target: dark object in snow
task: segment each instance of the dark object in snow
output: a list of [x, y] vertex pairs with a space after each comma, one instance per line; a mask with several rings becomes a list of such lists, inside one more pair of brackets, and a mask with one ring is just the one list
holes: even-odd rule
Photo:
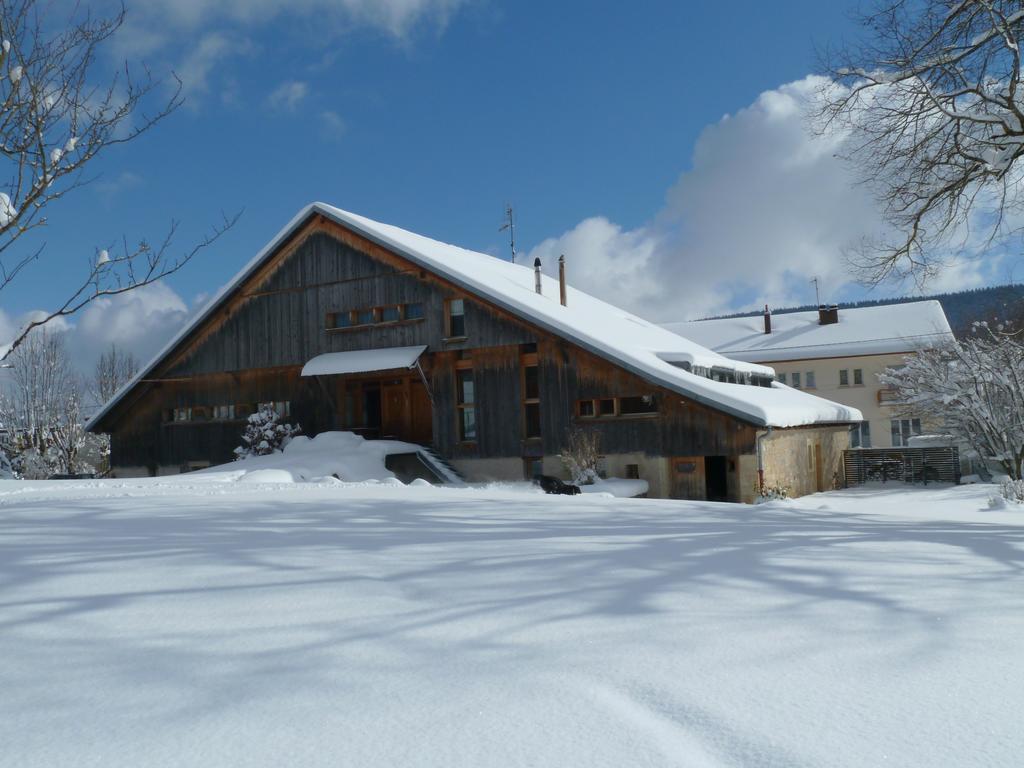
[[558, 478], [551, 476], [542, 475], [534, 482], [541, 487], [544, 492], [548, 494], [565, 495], [577, 495], [581, 493], [580, 487], [574, 485], [565, 483]]

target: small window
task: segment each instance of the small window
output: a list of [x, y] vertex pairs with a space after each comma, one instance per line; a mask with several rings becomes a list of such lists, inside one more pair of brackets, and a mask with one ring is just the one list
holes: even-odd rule
[[464, 442], [472, 442], [476, 440], [477, 436], [477, 432], [475, 418], [475, 409], [471, 407], [460, 409], [460, 440]]
[[172, 420], [177, 422], [186, 421], [190, 421], [192, 417], [192, 409], [188, 407], [179, 407], [172, 410]]
[[891, 421], [891, 433], [892, 445], [895, 447], [906, 447], [909, 443], [909, 439], [913, 436], [921, 434], [921, 424], [920, 419], [895, 419]]
[[807, 371], [805, 377], [805, 384], [806, 388], [816, 388], [815, 371]]
[[862, 369], [853, 369], [853, 377], [854, 385], [859, 386], [863, 386], [863, 373]]
[[474, 404], [474, 388], [473, 371], [470, 369], [461, 369], [457, 371], [458, 377], [458, 403], [462, 405]]
[[865, 421], [851, 427], [851, 448], [871, 448], [871, 442], [870, 423]]
[[619, 411], [620, 415], [635, 415], [656, 413], [657, 409], [653, 395], [645, 395], [634, 397], [623, 397], [619, 399]]
[[219, 405], [213, 407], [213, 418], [216, 420], [231, 420], [235, 418], [235, 405]]
[[466, 336], [464, 300], [460, 299], [453, 299], [448, 302], [448, 338], [461, 338]]
[[403, 312], [403, 317], [407, 320], [420, 319], [424, 317], [424, 307], [422, 303], [409, 303], [404, 305]]
[[457, 378], [457, 402], [459, 439], [464, 442], [475, 441], [477, 437], [477, 428], [475, 418], [475, 389], [472, 369], [465, 368], [456, 370]]
[[799, 389], [801, 386], [801, 374], [798, 372], [792, 372], [792, 386]]
[[399, 305], [388, 306], [382, 307], [380, 311], [380, 322], [398, 322], [401, 318]]
[[595, 417], [595, 402], [592, 400], [583, 400], [578, 402], [578, 416], [585, 418]]
[[355, 313], [356, 317], [355, 322], [356, 325], [369, 325], [375, 323], [375, 312], [372, 308], [368, 309], [359, 310]]
[[338, 312], [329, 313], [327, 317], [327, 328], [342, 328], [351, 327], [352, 323], [352, 313], [348, 311]]
[[523, 380], [524, 390], [523, 395], [525, 400], [535, 399], [539, 399], [539, 385], [538, 366], [532, 365], [523, 368]]
[[615, 415], [615, 401], [613, 397], [608, 399], [602, 399], [597, 401], [598, 405], [598, 416], [611, 416]]
[[785, 385], [787, 382], [787, 373], [777, 373], [777, 381]]
[[258, 409], [268, 408], [276, 413], [280, 417], [286, 417], [290, 415], [290, 401], [269, 401], [267, 402], [262, 402], [257, 405]]
[[639, 479], [640, 476], [639, 471], [639, 464], [627, 464], [625, 468], [625, 474], [627, 479]]
[[525, 432], [525, 438], [529, 439], [541, 437], [541, 416], [539, 403], [525, 403], [524, 408]]
[[849, 369], [841, 369], [839, 372], [839, 386], [844, 387], [849, 386]]

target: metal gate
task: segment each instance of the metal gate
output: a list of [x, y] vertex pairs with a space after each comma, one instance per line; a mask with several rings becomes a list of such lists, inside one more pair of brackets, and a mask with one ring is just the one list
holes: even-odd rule
[[960, 479], [960, 466], [958, 448], [950, 446], [942, 447], [856, 449], [844, 450], [845, 487], [872, 482], [894, 482], [927, 484], [932, 482], [957, 484]]

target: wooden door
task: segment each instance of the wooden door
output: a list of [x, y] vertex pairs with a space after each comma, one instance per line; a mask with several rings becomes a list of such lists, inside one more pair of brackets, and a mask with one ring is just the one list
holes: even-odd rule
[[670, 460], [671, 482], [671, 497], [678, 499], [706, 499], [704, 456], [695, 457], [678, 457]]
[[410, 420], [409, 441], [428, 446], [432, 441], [432, 405], [426, 388], [420, 381], [412, 381], [410, 387]]
[[408, 432], [407, 388], [405, 382], [389, 382], [382, 385], [381, 402], [381, 415], [382, 419], [381, 428], [382, 437], [395, 437], [402, 438], [407, 436]]
[[815, 443], [814, 448], [814, 463], [816, 486], [817, 491], [821, 492], [826, 490], [824, 483], [824, 469], [822, 459], [822, 449], [820, 443]]

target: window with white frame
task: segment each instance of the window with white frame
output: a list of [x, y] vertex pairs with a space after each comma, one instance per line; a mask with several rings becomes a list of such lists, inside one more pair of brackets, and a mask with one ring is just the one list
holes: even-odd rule
[[849, 369], [841, 369], [839, 372], [839, 386], [844, 387], [849, 386]]
[[892, 445], [895, 447], [904, 447], [909, 445], [909, 439], [913, 436], [921, 434], [921, 424], [920, 419], [912, 418], [914, 419], [895, 419], [891, 420], [891, 433]]
[[805, 388], [816, 388], [816, 380], [814, 371], [807, 371], [805, 375]]
[[864, 421], [851, 427], [851, 448], [871, 448], [871, 441], [870, 422]]

